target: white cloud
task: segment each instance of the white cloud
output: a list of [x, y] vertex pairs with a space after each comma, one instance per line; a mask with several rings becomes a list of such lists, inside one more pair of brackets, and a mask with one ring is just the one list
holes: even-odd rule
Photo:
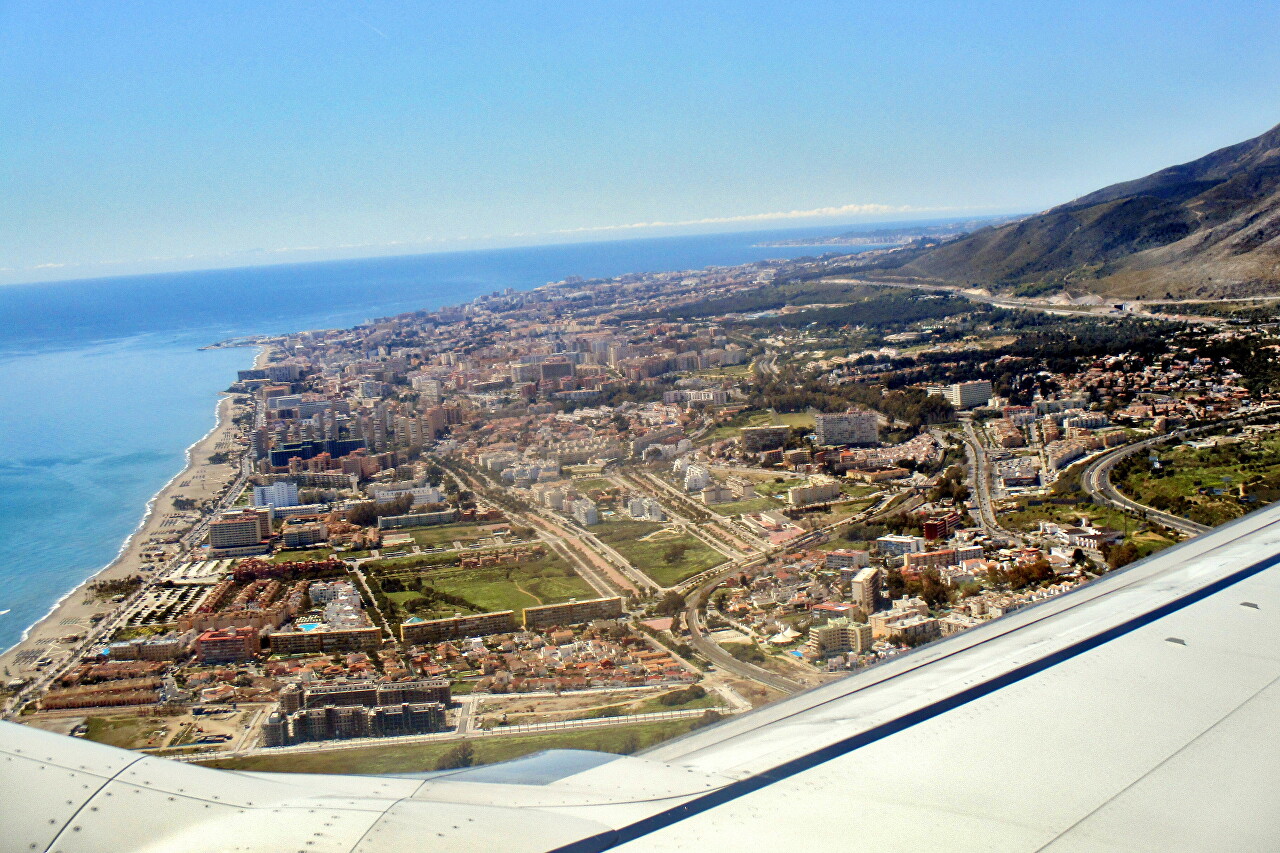
[[657, 228], [757, 222], [848, 216], [857, 216], [940, 211], [948, 208], [919, 207], [908, 205], [888, 205], [873, 203], [861, 203], [801, 210], [795, 210], [716, 217], [677, 221], [658, 221], [611, 225], [578, 227], [543, 232], [549, 234], [572, 234], [609, 231], [618, 231]]

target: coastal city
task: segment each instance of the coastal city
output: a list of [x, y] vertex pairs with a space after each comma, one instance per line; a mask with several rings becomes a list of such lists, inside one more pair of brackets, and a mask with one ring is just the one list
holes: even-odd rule
[[315, 769], [409, 756], [417, 769], [458, 767], [560, 745], [630, 752], [883, 661], [1058, 595], [1230, 519], [1280, 494], [1280, 411], [1266, 371], [1244, 364], [1268, 333], [1229, 314], [1060, 297], [1040, 302], [857, 277], [872, 252], [596, 280], [566, 279], [529, 292], [499, 291], [462, 305], [374, 320], [362, 326], [220, 343], [259, 348], [258, 360], [227, 388], [217, 429], [191, 450], [190, 465], [162, 493], [119, 561], [68, 598], [3, 659], [5, 716], [30, 725], [187, 761], [251, 769]]
[[0, 853], [746, 853], [1251, 851], [1280, 847], [1280, 646], [1280, 78], [1280, 3], [822, 3], [18, 2], [0, 11], [4, 204], [0, 211]]

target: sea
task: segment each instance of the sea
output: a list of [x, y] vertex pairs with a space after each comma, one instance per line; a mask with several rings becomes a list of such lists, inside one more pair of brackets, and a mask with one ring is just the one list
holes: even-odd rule
[[215, 426], [218, 396], [256, 357], [251, 348], [200, 349], [212, 343], [245, 336], [352, 326], [373, 318], [461, 303], [480, 295], [509, 288], [527, 290], [574, 275], [588, 278], [738, 264], [773, 258], [793, 258], [833, 251], [833, 247], [767, 247], [773, 241], [840, 233], [848, 228], [829, 227], [642, 239], [134, 276], [0, 287], [0, 648], [9, 648], [62, 597], [113, 560], [143, 518], [152, 497], [185, 466], [187, 449]]

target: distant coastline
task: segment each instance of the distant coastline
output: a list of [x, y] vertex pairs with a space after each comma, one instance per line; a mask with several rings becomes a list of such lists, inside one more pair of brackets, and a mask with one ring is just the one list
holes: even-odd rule
[[[0, 307], [13, 321], [0, 334], [0, 352], [30, 352], [37, 341], [49, 351], [71, 353], [89, 345], [105, 359], [118, 342], [137, 342], [178, 335], [177, 351], [214, 353], [223, 350], [257, 345], [284, 331], [355, 326], [373, 317], [460, 304], [487, 291], [506, 287], [528, 291], [579, 273], [588, 278], [625, 272], [692, 269], [752, 262], [775, 256], [756, 248], [762, 238], [787, 236], [785, 231], [719, 234], [410, 257], [143, 276], [0, 288]], [[175, 487], [207, 468], [206, 458], [233, 427], [230, 395], [218, 395], [217, 422], [184, 450], [184, 460], [134, 505], [142, 509], [112, 541], [108, 551], [58, 589], [44, 565], [38, 577], [51, 579], [31, 585], [36, 601], [23, 602], [11, 594], [0, 607], [8, 625], [0, 645], [0, 664], [16, 674], [22, 652], [58, 657], [74, 645], [61, 640], [92, 631], [91, 615], [112, 609], [105, 603], [86, 602], [89, 584], [137, 573], [137, 551], [169, 512]], [[61, 462], [57, 457], [25, 452], [35, 437], [17, 438], [8, 450], [23, 470]], [[62, 550], [45, 556], [51, 567], [74, 567], [94, 543], [76, 542], [77, 551]], [[136, 406], [138, 387], [117, 400], [114, 385], [99, 400], [107, 412]], [[323, 297], [324, 310], [290, 314], [285, 307], [304, 294]], [[119, 316], [109, 310], [122, 296], [123, 289], [151, 310]], [[20, 571], [16, 555], [0, 554], [0, 580], [4, 570]], [[183, 380], [155, 373], [153, 361], [144, 367], [146, 375], [165, 385]], [[16, 529], [24, 517], [15, 513], [5, 520]], [[352, 290], [351, 280], [367, 281], [372, 287]], [[795, 248], [785, 255], [804, 255]], [[72, 490], [67, 498], [83, 499]]]
[[1019, 215], [972, 218], [941, 223], [900, 226], [867, 230], [852, 230], [833, 235], [821, 235], [774, 241], [757, 244], [762, 247], [813, 247], [868, 246], [889, 248], [908, 245], [918, 242], [934, 243], [947, 241], [986, 227], [994, 227], [1023, 217]]

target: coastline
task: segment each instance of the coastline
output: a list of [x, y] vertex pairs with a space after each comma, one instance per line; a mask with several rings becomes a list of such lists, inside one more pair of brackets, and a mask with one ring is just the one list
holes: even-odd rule
[[[166, 520], [177, 513], [173, 508], [173, 498], [181, 496], [203, 501], [215, 497], [221, 489], [235, 480], [243, 447], [234, 418], [244, 408], [234, 403], [235, 395], [220, 392], [215, 407], [216, 421], [209, 431], [186, 448], [184, 465], [147, 502], [138, 525], [123, 541], [114, 559], [60, 597], [43, 617], [25, 629], [20, 640], [0, 653], [0, 668], [6, 681], [15, 678], [34, 679], [43, 671], [35, 668], [35, 660], [47, 657], [53, 661], [45, 670], [56, 669], [72, 655], [84, 639], [92, 635], [96, 617], [105, 618], [118, 606], [109, 600], [97, 600], [88, 593], [91, 583], [121, 580], [137, 574], [148, 579], [153, 563], [144, 560], [144, 551], [153, 546], [153, 537], [174, 532], [174, 527], [162, 530]], [[209, 456], [220, 450], [230, 451], [231, 460], [226, 463], [213, 463]], [[181, 528], [185, 531], [205, 517], [203, 512], [192, 511], [182, 514], [192, 518], [192, 523]], [[253, 367], [265, 363], [269, 349], [260, 345]]]

